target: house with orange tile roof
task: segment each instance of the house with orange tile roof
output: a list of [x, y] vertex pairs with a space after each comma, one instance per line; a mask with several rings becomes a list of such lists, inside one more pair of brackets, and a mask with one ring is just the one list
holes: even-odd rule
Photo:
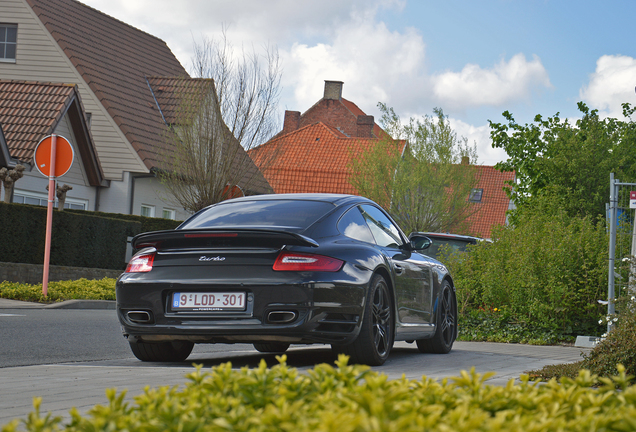
[[[268, 142], [248, 152], [260, 168], [276, 193], [306, 193], [310, 192], [356, 194], [356, 190], [350, 183], [349, 161], [366, 150], [380, 138], [390, 137], [374, 120], [373, 116], [367, 115], [354, 103], [342, 97], [343, 81], [325, 81], [323, 97], [303, 114], [298, 111], [285, 111], [283, 129]], [[511, 203], [503, 190], [505, 181], [514, 179], [514, 173], [502, 173], [489, 166], [477, 166], [479, 181], [470, 196], [465, 198], [475, 205], [474, 211], [469, 218], [470, 232], [464, 233], [489, 238], [494, 225], [506, 224], [506, 213]], [[269, 155], [271, 162], [263, 164], [265, 157]], [[401, 145], [401, 152], [405, 151], [407, 145]]]
[[[156, 175], [163, 169], [171, 148], [166, 148], [166, 132], [170, 124], [174, 101], [174, 79], [191, 79], [164, 41], [157, 38], [75, 0], [1, 0], [0, 5], [0, 35], [5, 35], [0, 47], [0, 78], [8, 82], [52, 83], [74, 87], [81, 98], [81, 113], [94, 149], [101, 177], [97, 180], [75, 178], [66, 200], [88, 210], [183, 219], [189, 214], [172, 201]], [[29, 156], [40, 135], [18, 142], [14, 136], [6, 133], [10, 126], [0, 123], [5, 133], [7, 158], [27, 165], [27, 173], [34, 171]], [[21, 178], [15, 185], [14, 195], [46, 198], [45, 184], [32, 184]], [[239, 169], [261, 177], [254, 194], [272, 190], [250, 159], [246, 157]], [[80, 144], [71, 135], [70, 139], [79, 150]], [[26, 116], [34, 124], [36, 119]], [[38, 129], [38, 135], [45, 129]]]
[[468, 199], [474, 207], [473, 212], [467, 219], [470, 230], [469, 234], [475, 235], [484, 238], [491, 238], [493, 228], [498, 225], [507, 225], [507, 211], [513, 209], [513, 204], [506, 194], [504, 188], [507, 181], [514, 181], [515, 177], [515, 172], [500, 172], [491, 166], [477, 165], [478, 172], [477, 175], [478, 180], [476, 187], [472, 190]]
[[[264, 173], [265, 177], [276, 193], [313, 192], [355, 194], [355, 190], [349, 182], [350, 173], [347, 166], [352, 157], [363, 152], [380, 137], [389, 136], [375, 122], [373, 116], [367, 115], [352, 102], [342, 98], [343, 81], [325, 81], [324, 97], [302, 114], [297, 111], [285, 111], [283, 130], [266, 143], [249, 151], [251, 157]], [[269, 158], [269, 163], [264, 162]]]

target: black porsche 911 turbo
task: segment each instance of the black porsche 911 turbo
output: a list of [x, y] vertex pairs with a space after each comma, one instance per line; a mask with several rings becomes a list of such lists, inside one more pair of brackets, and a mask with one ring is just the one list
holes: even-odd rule
[[395, 340], [414, 341], [421, 352], [449, 353], [457, 335], [457, 304], [452, 279], [445, 265], [420, 253], [431, 243], [427, 237], [413, 233], [408, 239], [384, 210], [372, 201], [358, 196], [323, 194], [284, 194], [255, 196], [228, 200], [201, 210], [174, 230], [143, 233], [133, 238], [133, 247], [139, 249], [116, 284], [117, 313], [134, 355], [142, 361], [184, 361], [191, 352], [195, 343], [252, 343], [260, 352], [283, 352], [292, 344], [330, 343], [333, 350], [350, 355], [352, 362], [373, 365], [384, 364]]

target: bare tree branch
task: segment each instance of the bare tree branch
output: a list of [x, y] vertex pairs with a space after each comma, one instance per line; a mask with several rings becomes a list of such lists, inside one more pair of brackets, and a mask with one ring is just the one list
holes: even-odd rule
[[[177, 80], [172, 89], [179, 102], [167, 138], [168, 145], [163, 158], [164, 166], [169, 167], [159, 173], [159, 177], [177, 203], [192, 212], [236, 195], [239, 187], [242, 194], [273, 192], [264, 177], [246, 152], [267, 141], [277, 131], [278, 123], [275, 118], [280, 92], [280, 83], [282, 71], [276, 48], [266, 47], [264, 56], [259, 55], [256, 50], [236, 52], [230, 43], [224, 28], [222, 39], [218, 40], [206, 38], [199, 44], [195, 43], [192, 72], [196, 79], [186, 78]], [[268, 161], [260, 161], [262, 168]], [[273, 153], [268, 160], [274, 159]]]

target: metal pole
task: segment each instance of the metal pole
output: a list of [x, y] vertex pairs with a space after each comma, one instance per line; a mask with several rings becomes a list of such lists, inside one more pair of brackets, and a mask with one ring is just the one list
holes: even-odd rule
[[51, 141], [51, 150], [49, 171], [49, 187], [48, 196], [47, 215], [46, 230], [45, 251], [43, 271], [43, 280], [42, 293], [45, 298], [47, 295], [49, 278], [50, 256], [52, 229], [53, 206], [55, 201], [55, 194], [56, 190], [55, 183], [56, 147], [57, 141], [57, 136], [53, 133]]
[[[615, 306], [614, 302], [615, 296], [615, 250], [617, 226], [617, 198], [615, 182], [619, 181], [614, 179], [614, 173], [610, 173], [610, 228], [609, 251], [608, 291], [608, 316], [612, 316], [615, 312]], [[607, 324], [607, 332], [609, 333], [612, 329], [612, 320], [609, 320]]]
[[629, 295], [632, 296], [636, 294], [636, 266], [634, 262], [634, 258], [636, 255], [636, 209], [634, 213], [632, 235], [631, 243], [629, 268], [628, 291]]

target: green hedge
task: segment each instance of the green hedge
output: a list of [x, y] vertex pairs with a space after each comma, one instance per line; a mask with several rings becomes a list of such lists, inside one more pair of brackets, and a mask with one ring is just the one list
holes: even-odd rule
[[[64, 211], [55, 211], [53, 217], [53, 226], [51, 246], [51, 265], [113, 269], [124, 269], [127, 237], [136, 235], [142, 231], [142, 224], [137, 221], [129, 221]], [[20, 263], [43, 264], [44, 257], [47, 208], [38, 206], [0, 203], [0, 245], [0, 261]]]
[[142, 431], [146, 432], [181, 431], [241, 431], [266, 432], [291, 431], [298, 432], [313, 431], [355, 432], [370, 431], [490, 431], [631, 431], [636, 429], [636, 387], [630, 386], [629, 379], [619, 367], [619, 374], [611, 379], [604, 378], [599, 388], [590, 387], [596, 378], [587, 371], [581, 371], [576, 379], [553, 380], [543, 385], [531, 382], [525, 374], [517, 384], [512, 380], [505, 386], [490, 385], [485, 382], [493, 373], [462, 372], [461, 376], [439, 381], [425, 377], [420, 380], [389, 380], [386, 375], [371, 371], [367, 366], [348, 366], [346, 356], [340, 356], [335, 368], [324, 363], [302, 373], [287, 366], [283, 355], [278, 365], [268, 369], [264, 359], [258, 368], [236, 370], [228, 363], [213, 368], [211, 372], [205, 372], [199, 367], [187, 376], [186, 386], [147, 388], [132, 403], [125, 401], [125, 392], [118, 394], [115, 388], [106, 390], [109, 405], [93, 407], [85, 416], [72, 408], [70, 422], [64, 426], [60, 417], [40, 413], [41, 398], [34, 398], [35, 410], [21, 421], [15, 420], [4, 427], [2, 432], [31, 431]]
[[77, 210], [65, 209], [64, 212], [79, 214], [85, 214], [103, 217], [123, 220], [128, 221], [139, 222], [141, 225], [141, 232], [145, 232], [165, 230], [169, 230], [174, 229], [182, 223], [181, 221], [159, 218], [146, 217], [142, 216], [122, 214], [118, 213], [97, 212], [82, 210]]

